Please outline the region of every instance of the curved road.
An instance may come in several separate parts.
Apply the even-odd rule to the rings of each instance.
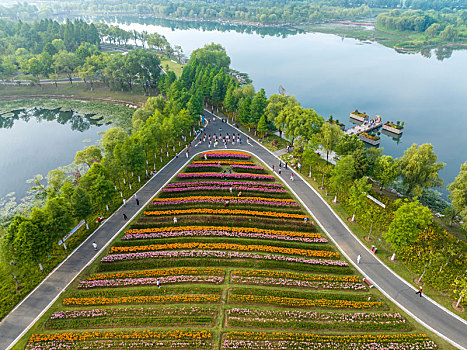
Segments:
[[[295,176],[295,182],[290,180],[291,169],[283,171],[282,179],[296,194],[300,201],[312,210],[312,214],[331,239],[363,275],[367,276],[379,290],[418,321],[432,330],[458,348],[467,350],[467,322],[425,297],[421,298],[414,294],[415,289],[392,272],[354,236],[313,188],[299,176]],[[188,160],[183,150],[179,157],[172,160],[138,191],[138,196],[142,205],[138,207],[133,199],[128,200],[125,207],[121,207],[112,215],[85,241],[9,314],[0,323],[0,349],[9,349],[53,303],[78,274],[99,255],[92,250],[91,242],[96,241],[101,250],[112,241],[117,234],[122,231],[127,223],[123,218],[123,212],[131,218],[136,215]],[[254,141],[250,145],[246,143],[245,134],[242,138],[242,145],[237,144],[234,148],[248,151],[260,158],[269,166],[273,164],[277,166],[279,161],[277,157]],[[220,126],[223,133],[238,133],[238,130],[218,120],[207,125],[206,132],[211,134],[217,133]],[[206,142],[196,145],[198,140],[192,141],[191,157],[198,152],[208,150]],[[361,262],[357,266],[356,257],[361,254]],[[204,112],[210,118],[214,117],[210,112]]]

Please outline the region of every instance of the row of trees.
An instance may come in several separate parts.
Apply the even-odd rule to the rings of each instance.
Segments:
[[[182,147],[181,140],[187,140],[192,134],[193,127],[198,124],[199,114],[190,114],[187,108],[190,101],[182,100],[168,93],[167,100],[161,96],[148,98],[144,106],[136,110],[132,118],[134,127],[130,136],[122,128],[111,128],[104,133],[100,146],[90,146],[76,153],[75,163],[82,166],[82,175],[78,180],[58,169],[48,172],[46,188],[37,181],[35,194],[46,199],[45,207],[36,207],[28,214],[15,216],[1,240],[2,250],[7,257],[24,264],[41,261],[51,250],[54,245],[79,221],[105,212],[111,201],[121,197],[124,186],[129,186],[130,191],[136,175],[140,182],[141,177],[148,174],[153,169],[160,167],[164,160],[173,155],[176,149]],[[169,108],[172,104],[177,104],[177,109]]]
[[[427,39],[437,39],[446,42],[452,42],[467,38],[467,10],[455,11],[446,10],[442,12],[428,11],[424,12],[419,10],[415,11],[411,10],[407,11],[393,10],[392,11],[380,14],[377,18],[377,25],[384,29],[403,31],[410,31],[420,33],[424,33]]]

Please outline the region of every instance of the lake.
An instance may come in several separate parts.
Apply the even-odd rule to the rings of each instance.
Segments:
[[[0,198],[14,191],[17,199],[21,199],[31,186],[25,182],[36,174],[41,174],[45,177],[49,171],[58,167],[67,165],[73,162],[75,153],[91,144],[96,144],[100,137],[99,132],[107,129],[106,125],[99,125],[99,120],[94,120],[89,116],[83,116],[71,111],[50,110],[33,108],[26,110],[20,110],[0,116],[0,170]]]
[[[349,113],[357,108],[371,116],[381,115],[384,121],[406,121],[404,135],[397,141],[387,135],[381,135],[381,146],[386,154],[398,157],[412,144],[432,143],[439,160],[448,164],[440,174],[446,184],[452,182],[459,171],[461,164],[467,160],[467,51],[441,52],[432,52],[430,58],[417,54],[402,54],[376,43],[365,42],[328,34],[295,32],[281,29],[257,29],[244,26],[227,26],[156,20],[156,19],[124,18],[106,18],[107,23],[117,25],[126,30],[135,29],[139,31],[157,32],[164,35],[172,45],[181,45],[187,57],[195,49],[212,42],[223,44],[231,58],[231,68],[250,74],[256,89],[263,87],[269,95],[277,93],[281,84],[290,95],[295,95],[302,106],[315,109],[322,116],[332,115],[350,127]]]

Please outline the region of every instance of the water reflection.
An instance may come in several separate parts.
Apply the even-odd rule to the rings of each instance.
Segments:
[[[92,118],[94,114],[81,115],[73,111],[63,111],[59,109],[52,109],[33,108],[29,109],[22,109],[16,110],[6,113],[0,115],[0,128],[11,129],[16,121],[23,120],[21,121],[29,122],[32,117],[38,122],[47,121],[55,121],[60,124],[64,125],[69,124],[72,130],[82,132],[91,128],[91,126],[96,126],[101,125],[100,121],[104,118],[101,117],[97,118]]]

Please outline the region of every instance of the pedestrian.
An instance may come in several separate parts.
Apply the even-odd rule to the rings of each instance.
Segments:
[[[286,161],[285,163],[285,169],[289,168],[288,167],[288,163]]]
[[[294,173],[291,173],[290,181],[291,180],[293,183],[294,179]]]
[[[418,292],[414,293],[417,294],[419,294],[420,297],[422,297],[422,288],[420,285]]]
[[[282,162],[280,160],[279,164],[279,168],[283,167],[282,166]]]
[[[360,253],[357,257],[357,264],[359,264],[361,260],[361,256]]]
[[[174,217],[173,220],[173,221],[175,225],[178,221],[176,217]]]
[[[124,212],[123,215],[124,220],[127,220],[128,218],[126,214]]]
[[[161,281],[157,280],[157,284],[156,282],[158,288],[162,287],[161,286],[160,282]]]
[[[272,170],[274,173],[275,170],[274,165],[272,165]]]
[[[136,198],[136,203],[138,207],[139,205],[139,200],[140,199]]]
[[[241,190],[238,194],[238,197],[241,197],[242,193]]]
[[[230,190],[229,188],[231,195],[233,192],[233,188],[231,185]]]
[[[225,206],[228,207],[229,205],[229,200],[226,200],[225,202]]]
[[[281,175],[281,169],[280,167],[278,171],[279,175]]]
[[[307,223],[308,219],[306,216],[304,219],[304,223]]]
[[[94,249],[94,251],[97,251],[97,245],[95,241],[92,243],[92,245]]]
[[[299,161],[298,166],[299,171],[301,174],[301,164]]]

